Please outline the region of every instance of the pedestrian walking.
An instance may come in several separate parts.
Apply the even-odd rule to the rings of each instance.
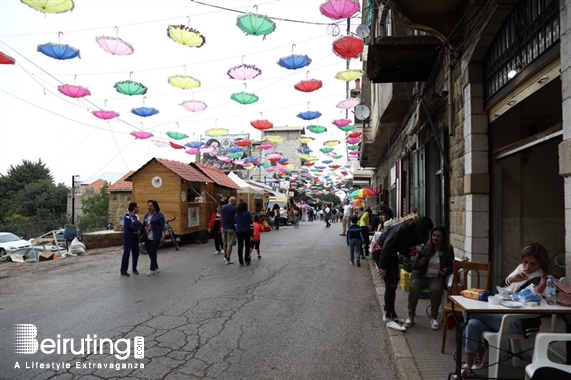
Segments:
[[[221,208],[221,216],[222,238],[224,246],[224,260],[225,264],[233,264],[233,261],[231,259],[232,247],[236,245],[236,239],[234,219],[236,212],[237,206],[236,208],[237,201],[235,197],[229,197],[229,203],[225,205]]]
[[[300,210],[298,206],[295,206],[293,210],[294,218],[294,228],[299,228],[299,223],[301,216]]]
[[[250,242],[250,257],[255,248],[255,251],[256,249],[258,259],[261,259],[260,242],[261,244],[261,231],[263,230],[263,226],[261,223],[261,218],[257,215],[256,214],[253,218],[253,233]]]
[[[130,202],[128,206],[128,212],[125,213],[123,217],[123,245],[124,251],[122,257],[120,271],[121,276],[129,277],[130,276],[128,272],[129,259],[132,253],[132,273],[138,276],[137,266],[139,254],[139,238],[142,234],[141,230],[142,224],[139,220],[137,215],[138,211],[138,207],[136,202]]]
[[[276,230],[279,230],[280,224],[280,207],[276,202],[273,207],[274,226],[275,231]]]
[[[340,235],[345,237],[347,229],[350,224],[352,213],[353,215],[353,209],[352,205],[349,204],[349,200],[345,198],[343,208],[343,217],[342,221],[343,227],[343,231]]]
[[[215,210],[210,219],[208,226],[208,230],[214,240],[215,250],[215,254],[220,254],[224,247],[222,238],[221,215],[221,211],[222,205],[217,205]]]
[[[351,224],[347,230],[347,246],[350,247],[350,263],[354,265],[355,258],[358,267],[360,267],[361,249],[364,243],[364,238],[362,230],[358,225],[358,217],[353,216],[351,220]]]
[[[150,269],[146,276],[155,275],[159,270],[157,255],[159,245],[165,241],[165,223],[166,223],[164,215],[160,210],[158,202],[154,200],[147,200],[147,207],[148,211],[145,215],[144,220],[144,227],[147,239],[147,250],[150,260]]]
[[[326,226],[324,227],[329,228],[331,225],[330,221],[331,215],[331,210],[328,205],[323,211],[324,217],[325,223],[326,221]]]
[[[253,233],[253,220],[252,216],[248,210],[248,204],[245,202],[240,202],[237,207],[234,219],[235,229],[238,246],[238,255],[240,266],[241,267],[245,265],[250,265],[251,260],[250,255],[250,240]]]
[[[362,229],[364,238],[365,238],[363,246],[363,251],[366,257],[367,256],[369,255],[369,246],[370,242],[369,238],[369,234],[370,216],[372,212],[370,207],[369,207],[363,211],[359,217],[358,224],[361,228]]]

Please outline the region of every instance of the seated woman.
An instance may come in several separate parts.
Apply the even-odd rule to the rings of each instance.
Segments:
[[[428,289],[430,293],[431,312],[430,313],[430,327],[434,330],[438,330],[440,325],[437,319],[443,292],[443,284],[446,278],[453,270],[454,253],[453,249],[449,244],[448,235],[444,226],[437,226],[432,229],[427,246],[415,256],[410,281],[410,291],[408,297],[408,317],[405,321],[404,326],[408,328],[415,324],[414,320],[420,292],[424,289]]]
[[[533,242],[526,245],[520,253],[520,263],[517,268],[504,279],[503,286],[515,293],[525,288],[531,284],[537,285],[541,280],[542,277],[550,274],[552,270],[547,251],[541,244]],[[490,314],[478,313],[471,315],[465,329],[465,341],[466,363],[462,368],[462,377],[467,377],[472,370],[482,368],[486,350],[485,346],[481,344],[480,339],[483,332],[488,331],[499,331],[503,314]],[[529,319],[523,320],[520,319],[510,322],[510,332],[517,333],[525,333],[524,323],[540,323],[535,319]]]

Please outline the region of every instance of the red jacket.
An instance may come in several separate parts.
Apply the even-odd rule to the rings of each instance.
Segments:
[[[256,222],[254,222],[253,225],[253,235],[250,240],[251,241],[260,241],[260,234],[261,230],[263,227],[260,223]]]
[[[221,232],[221,216],[219,217],[218,230],[216,231],[213,230],[214,228],[215,223],[217,215],[217,214],[215,211],[212,215],[208,224],[208,229],[209,229],[211,233],[217,233]]]

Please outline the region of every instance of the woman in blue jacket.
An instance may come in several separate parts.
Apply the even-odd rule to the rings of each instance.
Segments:
[[[147,203],[148,212],[144,215],[144,227],[147,239],[147,249],[150,260],[150,269],[146,276],[155,275],[158,270],[157,256],[158,246],[165,241],[165,219],[164,215],[161,211],[157,201],[153,200],[149,200]]]
[[[250,265],[251,260],[250,255],[250,239],[253,233],[253,220],[252,216],[248,210],[248,204],[245,202],[240,202],[237,207],[236,213],[234,217],[235,230],[238,244],[238,256],[241,268],[243,266],[245,260],[246,265]],[[244,254],[244,249],[246,250],[245,255]]]

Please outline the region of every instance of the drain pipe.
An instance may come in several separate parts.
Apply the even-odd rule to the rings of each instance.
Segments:
[[[448,161],[447,157],[449,153],[449,138],[442,132],[442,140],[443,150],[442,154],[447,156],[442,157],[441,170],[442,170],[441,181],[441,185],[443,190],[441,193],[441,201],[442,223],[450,232],[449,217],[449,205],[450,185],[451,167],[447,167],[443,164]],[[453,69],[457,62],[457,60],[453,52],[449,50],[448,81],[448,136],[454,136],[455,130],[455,118],[454,95],[454,86]]]

